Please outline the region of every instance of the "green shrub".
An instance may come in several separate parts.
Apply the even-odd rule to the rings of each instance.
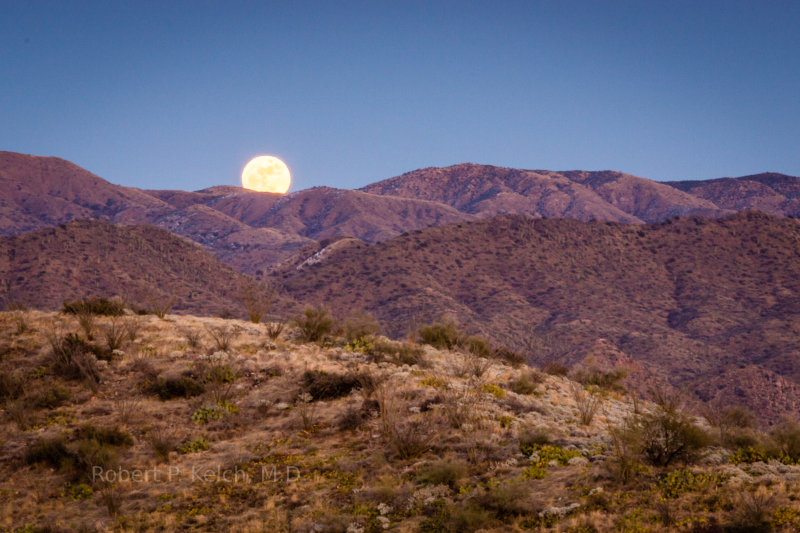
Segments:
[[[506,392],[503,389],[496,385],[488,383],[485,383],[481,388],[482,391],[488,393],[492,395],[496,398],[502,398],[506,396]]]
[[[657,483],[657,487],[664,498],[672,499],[686,493],[695,492],[704,492],[713,487],[721,487],[730,477],[730,475],[716,472],[702,473],[695,473],[687,469],[678,469],[667,473],[660,477]]]
[[[452,490],[458,489],[459,481],[464,478],[467,472],[466,467],[460,463],[448,460],[440,460],[428,466],[418,474],[417,481],[420,483],[430,485],[447,485]]]
[[[80,315],[81,314],[88,314],[110,316],[118,316],[124,314],[124,306],[119,301],[113,300],[109,300],[105,298],[91,298],[86,300],[63,303],[62,312],[66,314]]]
[[[178,452],[182,454],[198,453],[209,449],[209,444],[206,438],[201,436],[196,436],[191,439],[186,441],[178,448]]]
[[[233,414],[239,411],[239,407],[229,402],[225,401],[219,403],[215,406],[204,406],[197,409],[192,415],[192,420],[198,424],[206,424],[214,420],[220,420],[227,414]]]
[[[309,307],[304,310],[302,314],[294,319],[294,324],[300,331],[300,339],[306,342],[317,342],[322,341],[333,331],[334,322],[327,309],[323,307],[317,308]]]
[[[738,449],[727,457],[728,461],[734,464],[761,462],[766,462],[772,458],[770,453],[764,448],[760,446],[749,446]]]
[[[348,395],[354,389],[360,387],[360,383],[359,376],[355,374],[336,374],[318,370],[309,370],[304,373],[302,378],[304,390],[311,395],[313,400],[327,400],[339,398]]]

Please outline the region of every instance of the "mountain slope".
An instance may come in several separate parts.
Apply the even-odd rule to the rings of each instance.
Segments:
[[[712,203],[666,185],[642,178],[611,171],[593,172],[574,171],[564,172],[512,169],[485,165],[461,164],[443,168],[427,168],[411,172],[366,186],[362,190],[372,193],[414,198],[425,198],[445,203],[463,211],[482,217],[511,213],[548,217],[567,217],[586,221],[594,219],[633,223],[658,221],[677,215],[717,215],[725,214]]]
[[[800,216],[800,178],[776,173],[764,173],[736,178],[724,178],[709,180],[668,182],[668,185],[697,197],[707,199],[722,208],[733,210],[755,209],[778,216]]]
[[[149,210],[167,208],[167,204],[137,189],[114,185],[72,163],[59,158],[34,156],[0,151],[0,235],[10,235],[41,228],[79,218],[92,218],[110,220],[128,210]]]
[[[99,221],[76,221],[67,224],[0,240],[0,279],[7,280],[2,297],[5,302],[19,302],[40,308],[57,308],[65,300],[81,299],[92,296],[105,297],[118,296],[144,306],[150,298],[166,299],[176,296],[173,308],[177,311],[212,314],[240,308],[237,293],[241,275],[219,262],[199,246],[162,229],[149,226],[119,226]]]
[[[291,295],[301,301],[327,302],[341,315],[362,308],[374,313],[393,335],[405,335],[409,324],[435,320],[447,314],[472,331],[524,351],[538,364],[553,360],[578,363],[601,341],[644,365],[651,374],[720,401],[741,401],[731,391],[710,391],[708,379],[740,365],[754,364],[800,386],[800,256],[800,222],[749,212],[722,219],[683,218],[652,225],[627,225],[569,220],[536,220],[519,216],[505,216],[463,224],[430,228],[374,245],[350,246],[303,270],[287,269],[279,275]],[[775,418],[800,399],[796,390],[787,387],[782,401],[779,393],[764,409],[765,416]]]

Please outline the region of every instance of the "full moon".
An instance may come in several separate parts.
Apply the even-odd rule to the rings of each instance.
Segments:
[[[266,192],[284,194],[288,191],[291,183],[291,178],[289,170],[286,164],[281,160],[272,156],[259,156],[254,158],[246,164],[242,172],[242,186],[247,189],[262,192]]]

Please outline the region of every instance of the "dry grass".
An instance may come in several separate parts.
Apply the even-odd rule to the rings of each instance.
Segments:
[[[585,426],[575,421],[574,393],[567,378],[538,374],[494,360],[479,372],[464,372],[464,354],[404,344],[426,367],[396,364],[363,352],[311,343],[266,342],[263,326],[214,318],[140,318],[136,340],[125,339],[121,353],[109,361],[97,361],[100,379],[93,385],[85,379],[66,379],[57,369],[50,332],[59,331],[57,348],[67,335],[81,331],[76,318],[31,311],[25,313],[26,331],[16,335],[14,317],[0,313],[0,331],[10,339],[0,364],[3,409],[0,472],[0,529],[32,526],[91,529],[99,522],[111,529],[273,531],[383,529],[381,517],[388,520],[390,530],[503,531],[511,529],[569,531],[649,528],[658,532],[700,518],[726,524],[744,522],[733,506],[760,520],[793,520],[788,508],[800,498],[796,483],[779,490],[768,487],[770,499],[763,499],[753,480],[683,492],[683,484],[671,488],[670,501],[657,509],[652,500],[667,469],[635,464],[624,479],[614,472],[614,432],[608,431],[632,414],[629,399],[606,398],[601,423]],[[158,473],[160,481],[93,480],[85,474],[98,464]],[[189,347],[185,337],[238,328],[241,333],[228,343],[225,359],[210,358],[219,346]],[[145,385],[175,383],[188,376],[204,385],[203,394],[158,397]],[[214,477],[227,471],[271,476],[266,483],[228,483]],[[701,473],[723,473],[727,467],[700,466],[691,467]],[[535,396],[525,386],[517,394],[512,383],[534,381]],[[744,486],[750,499],[736,505]],[[569,463],[576,455],[593,462]],[[98,332],[111,322],[98,318]],[[192,476],[192,470],[208,473],[209,478]],[[652,404],[642,403],[642,412],[653,412]],[[774,479],[796,471],[788,467]],[[65,394],[45,394],[61,388]],[[387,339],[376,341],[394,347]]]

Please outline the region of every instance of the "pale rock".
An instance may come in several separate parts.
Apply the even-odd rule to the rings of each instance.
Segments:
[[[562,507],[552,506],[554,507],[549,507],[540,512],[539,516],[544,518],[548,517],[555,516],[560,518],[565,516],[576,509],[580,507],[580,503],[572,503]]]
[[[586,465],[590,462],[585,458],[583,457],[573,457],[568,460],[568,464],[572,466],[579,466]]]

